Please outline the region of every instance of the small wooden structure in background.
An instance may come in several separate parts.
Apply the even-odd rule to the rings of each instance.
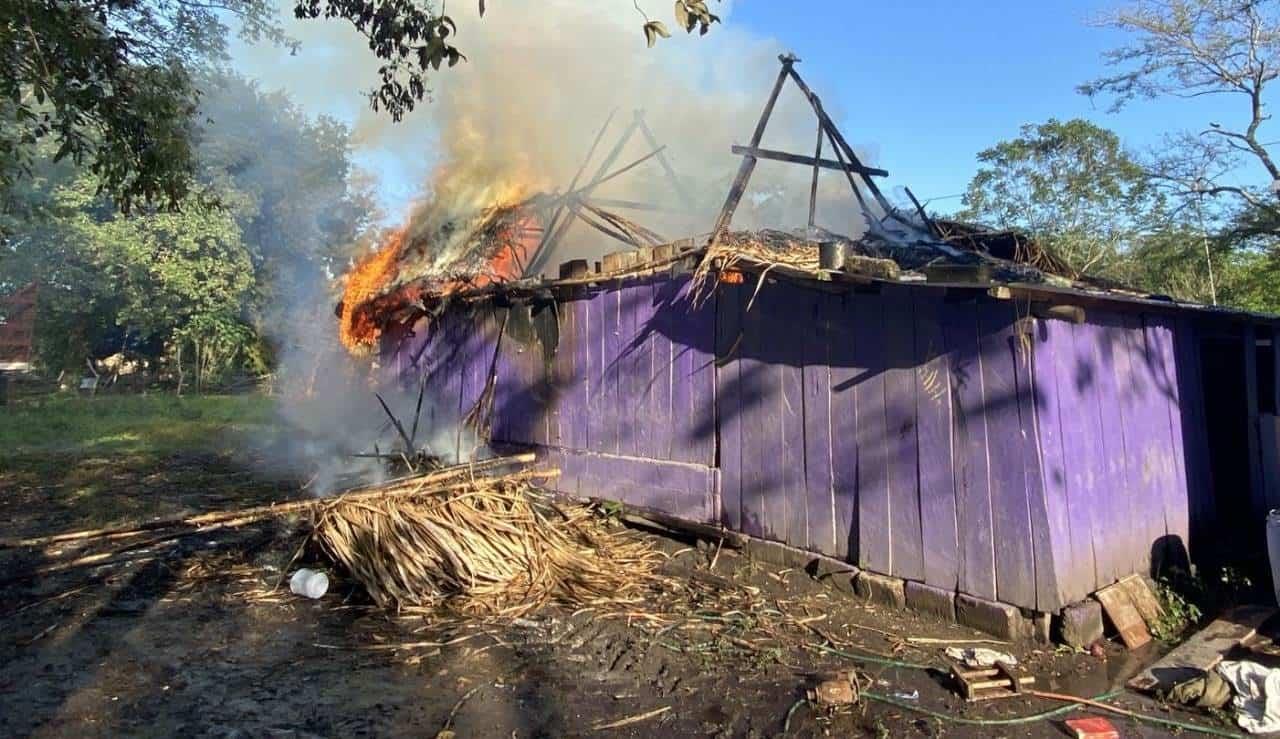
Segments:
[[[24,372],[30,370],[33,357],[35,322],[38,289],[34,282],[6,296],[0,297],[0,372]]]

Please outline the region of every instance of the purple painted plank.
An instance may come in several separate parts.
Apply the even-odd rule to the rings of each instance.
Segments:
[[[1059,355],[1056,350],[1063,340],[1052,341],[1051,327],[1070,335],[1070,328],[1058,320],[1036,320],[1030,328],[1028,356],[1018,364],[1019,408],[1024,420],[1030,418],[1028,486],[1032,498],[1032,534],[1037,538],[1036,559],[1036,607],[1047,611],[1072,601],[1064,593],[1073,568],[1071,560],[1071,530],[1066,482],[1057,378]]]
[[[567,416],[569,410],[565,395],[571,392],[571,381],[573,374],[573,353],[574,329],[571,303],[558,302],[553,305],[557,328],[556,343],[550,364],[546,383],[548,415],[547,445],[573,448],[572,433]]]
[[[932,586],[954,591],[959,581],[959,547],[952,443],[951,398],[949,362],[942,330],[942,314],[947,308],[940,294],[932,291],[918,291],[915,297],[915,383],[920,485],[920,512],[924,558],[924,581]]]
[[[1169,342],[1168,331],[1160,324],[1149,319],[1135,322],[1134,343],[1142,360],[1143,377],[1148,387],[1150,422],[1148,427],[1154,451],[1149,458],[1153,463],[1144,467],[1144,473],[1154,481],[1155,487],[1151,492],[1150,503],[1163,509],[1163,538],[1150,556],[1159,556],[1159,563],[1167,563],[1170,555],[1181,559],[1183,555],[1168,537],[1178,537],[1178,545],[1186,545],[1185,487],[1180,484],[1182,462],[1180,445],[1175,441],[1169,419],[1170,405],[1177,405],[1176,385],[1171,378],[1163,345]],[[1152,563],[1143,560],[1148,567]]]
[[[803,350],[806,336],[814,330],[806,323],[812,320],[814,303],[817,293],[803,288],[787,280],[765,287],[771,294],[771,301],[762,308],[775,354],[770,357],[777,364],[779,380],[779,405],[775,463],[780,481],[776,492],[785,499],[786,521],[786,543],[800,549],[809,549],[808,534],[809,524],[805,458],[806,420],[804,403]]]
[[[655,509],[693,522],[714,523],[719,518],[714,493],[715,472],[706,466],[560,449],[559,460],[569,468],[579,480],[579,490],[582,495],[620,501],[632,505]]]
[[[838,296],[815,292],[812,298],[811,331],[804,331],[803,354],[804,412],[804,487],[807,497],[808,545],[810,549],[832,556],[841,556],[843,548],[837,542],[837,530],[834,517],[833,488],[831,396],[831,321],[841,319],[842,310]]]
[[[741,312],[744,299],[740,285],[720,284],[712,300],[716,306],[717,324],[716,350],[717,360],[717,384],[716,429],[718,436],[718,465],[721,472],[720,492],[722,509],[721,522],[731,530],[744,531],[742,501],[742,425],[740,359],[742,349]],[[688,389],[688,384],[682,375],[673,387],[673,403],[680,417],[687,406],[682,401],[688,398],[687,392],[681,394],[681,389]],[[681,422],[673,418],[673,423],[691,424],[696,434],[699,423],[696,418]],[[681,354],[676,354],[677,363]]]
[[[1078,601],[1088,596],[1095,581],[1092,546],[1088,531],[1073,533],[1070,514],[1071,493],[1067,465],[1068,451],[1064,443],[1064,424],[1076,421],[1078,414],[1071,405],[1068,396],[1073,378],[1074,347],[1071,324],[1054,319],[1037,322],[1033,361],[1038,447],[1040,451],[1041,471],[1046,502],[1049,537],[1059,600],[1068,603]]]
[[[667,301],[672,284],[670,279],[654,282],[652,295],[654,315],[650,331],[652,350],[652,373],[650,389],[650,421],[655,424],[651,457],[672,461],[681,445],[678,439],[686,433],[689,427],[705,420],[689,418],[686,414],[673,414],[672,395],[675,373],[671,325],[678,317]]]
[[[543,348],[534,330],[527,339],[526,343],[519,345],[515,356],[517,363],[522,391],[525,399],[523,406],[527,415],[522,423],[523,433],[518,441],[533,444],[545,444],[546,436],[546,410],[544,400],[542,362]],[[532,307],[530,313],[532,321]]]
[[[1108,525],[1100,505],[1109,493],[1103,486],[1101,421],[1096,394],[1098,369],[1094,346],[1097,330],[1087,324],[1073,326],[1069,371],[1065,387],[1060,383],[1059,389],[1063,394],[1062,407],[1072,409],[1062,416],[1063,438],[1070,495],[1069,505],[1072,536],[1072,550],[1080,557],[1083,550],[1088,550],[1087,561],[1093,564],[1092,582],[1088,587],[1088,593],[1108,584],[1100,577],[1101,567],[1097,555],[1106,553],[1098,549],[1102,543],[1094,538],[1095,520],[1099,526]]]
[[[715,302],[710,300],[695,304],[690,295],[692,288],[690,277],[675,278],[680,285],[680,299],[677,304],[683,308],[681,327],[681,341],[685,347],[683,357],[687,363],[690,391],[691,419],[703,419],[714,418],[716,398],[715,350],[714,346],[716,325]],[[714,429],[699,428],[696,432],[688,435],[689,461],[707,465],[714,464],[716,451]]]
[[[453,311],[447,311],[440,316],[438,325],[439,339],[434,348],[439,361],[436,372],[438,394],[435,399],[437,404],[436,428],[437,432],[436,437],[444,454],[450,458],[456,458],[458,452],[456,430],[460,400],[460,374],[458,370],[456,340],[460,337],[457,328],[458,322]]]
[[[1123,342],[1127,354],[1120,364],[1128,366],[1129,382],[1126,392],[1129,397],[1120,405],[1124,420],[1125,454],[1128,461],[1125,465],[1130,522],[1141,535],[1127,537],[1134,550],[1127,558],[1117,563],[1114,576],[1122,577],[1134,571],[1150,571],[1153,544],[1162,540],[1166,533],[1164,487],[1172,481],[1168,478],[1171,470],[1156,470],[1149,465],[1155,455],[1164,456],[1170,449],[1167,401],[1161,388],[1157,387],[1153,374],[1152,357],[1147,351],[1142,317],[1125,313],[1118,318],[1124,327]]]
[[[607,368],[605,354],[607,327],[607,307],[610,293],[606,290],[599,290],[592,295],[587,303],[587,379],[588,389],[587,406],[588,450],[602,452],[609,448],[611,439],[607,379]]]
[[[1091,333],[1095,342],[1094,353],[1097,371],[1093,388],[1102,421],[1100,429],[1101,458],[1096,461],[1100,472],[1098,483],[1107,493],[1097,500],[1094,536],[1095,562],[1103,582],[1114,581],[1144,567],[1150,541],[1146,535],[1133,536],[1133,529],[1124,530],[1108,525],[1098,525],[1098,521],[1128,521],[1132,527],[1150,519],[1150,503],[1143,497],[1140,476],[1133,474],[1129,462],[1133,445],[1138,442],[1136,420],[1142,413],[1141,407],[1134,407],[1134,399],[1141,395],[1133,354],[1132,341],[1140,331],[1137,317],[1132,315],[1120,316],[1099,311],[1091,316]]]
[[[1038,408],[1034,365],[1035,355],[1035,333],[1038,326],[1029,318],[1022,318],[1015,325],[1015,365],[1019,414],[1022,439],[1022,457],[1025,467],[1026,492],[1030,519],[1035,567],[1036,609],[1046,613],[1058,611],[1063,604],[1058,585],[1057,553],[1053,550],[1053,540],[1058,531],[1050,517],[1047,494],[1044,484],[1037,420]],[[1019,309],[1019,315],[1026,310]]]
[[[1213,504],[1212,478],[1209,468],[1208,438],[1205,417],[1203,387],[1201,377],[1199,339],[1194,320],[1184,316],[1178,319],[1175,334],[1175,345],[1181,412],[1178,429],[1182,435],[1188,476],[1190,515],[1189,551],[1194,551],[1194,547],[1213,529],[1216,516]]]
[[[475,407],[484,388],[484,380],[491,357],[488,341],[489,310],[487,306],[478,306],[467,311],[465,318],[469,328],[462,341],[462,382],[460,412],[466,419]],[[476,437],[473,426],[460,424],[458,430],[459,447],[462,460],[472,458],[484,442]],[[419,433],[419,438],[429,434],[429,429],[422,429]]]
[[[765,327],[764,312],[771,291],[769,285],[760,289],[750,310],[744,309],[742,320],[744,333],[740,363],[741,397],[742,471],[741,475],[743,522],[746,533],[778,541],[785,540],[785,500],[779,493],[776,459],[776,442],[781,425],[777,414],[780,404],[778,368],[765,358],[771,339]],[[749,278],[744,284],[749,291],[755,289]]]
[[[551,444],[552,428],[554,424],[553,413],[554,409],[553,402],[554,354],[555,344],[544,346],[541,336],[535,328],[534,337],[526,354],[526,370],[529,374],[529,382],[535,415],[533,442],[544,445]],[[530,307],[536,326],[542,321],[557,322],[554,304]]]
[[[705,458],[699,454],[699,439],[708,438],[714,443],[714,416],[697,416],[694,409],[694,378],[696,358],[691,344],[693,340],[690,334],[688,301],[682,296],[687,282],[673,278],[662,286],[661,311],[670,317],[667,328],[672,348],[671,386],[672,426],[672,439],[671,460],[710,464],[714,458],[709,455]]]
[[[859,526],[857,521],[858,501],[858,436],[857,409],[855,400],[857,384],[863,380],[867,370],[861,365],[854,344],[853,314],[855,297],[850,293],[832,300],[832,316],[828,326],[830,333],[830,394],[833,500],[836,554],[847,561],[858,561],[860,549],[858,540]]]
[[[1175,340],[1175,327],[1172,320],[1164,316],[1147,316],[1145,320],[1148,348],[1154,355],[1156,374],[1161,390],[1161,395],[1166,401],[1168,411],[1172,464],[1164,471],[1170,482],[1167,492],[1167,534],[1178,538],[1182,552],[1171,552],[1180,555],[1189,552],[1190,534],[1189,487],[1185,449],[1181,426],[1182,401],[1177,375]],[[1177,546],[1171,541],[1170,546]]]
[[[914,343],[915,322],[911,289],[885,286],[882,297],[885,322],[883,342],[886,355],[885,390],[887,442],[888,446],[887,463],[890,503],[892,562],[893,576],[920,581],[924,579],[924,557],[920,516],[919,477],[919,458],[917,442]]]
[[[1153,506],[1147,495],[1142,474],[1130,461],[1142,443],[1145,411],[1139,399],[1144,393],[1142,352],[1135,352],[1134,339],[1140,331],[1139,319],[1133,315],[1100,314],[1097,319],[1107,326],[1107,336],[1111,338],[1111,358],[1114,362],[1116,396],[1101,402],[1103,425],[1108,426],[1107,463],[1120,467],[1112,483],[1112,494],[1098,503],[1101,513],[1108,520],[1124,520],[1130,523],[1129,531],[1107,538],[1105,552],[1100,546],[1096,554],[1099,562],[1107,562],[1108,581],[1121,578],[1133,572],[1151,570],[1151,542],[1165,534],[1161,512],[1162,505]],[[1107,421],[1118,427],[1112,431]],[[1120,439],[1120,446],[1116,446],[1115,437]]]
[[[619,433],[620,429],[619,412],[619,365],[622,327],[620,306],[621,290],[616,285],[605,293],[602,307],[603,321],[601,364],[601,391],[599,412],[602,418],[603,442],[599,451],[616,455],[619,451]]]
[[[1156,545],[1163,552],[1163,539],[1167,532],[1166,511],[1166,488],[1172,484],[1172,448],[1168,417],[1168,402],[1155,374],[1154,355],[1148,351],[1141,317],[1133,314],[1122,314],[1119,319],[1124,328],[1123,340],[1126,347],[1131,381],[1122,409],[1124,421],[1126,476],[1130,501],[1131,529],[1129,538],[1136,550],[1129,561],[1116,562],[1114,577],[1122,577],[1132,572],[1149,570]]]
[[[951,357],[952,410],[957,504],[957,525],[961,535],[960,558],[960,591],[989,600],[996,598],[995,561],[988,463],[987,422],[983,392],[983,367],[979,350],[977,304],[970,302],[947,303],[943,318],[944,339]]]
[[[626,456],[651,457],[649,443],[651,422],[648,416],[648,386],[651,364],[646,328],[652,316],[652,287],[644,281],[634,281],[626,284],[620,292],[620,309],[619,329],[621,338],[618,365],[618,385],[619,453]]]
[[[591,394],[594,387],[591,373],[592,365],[591,358],[597,344],[592,344],[594,316],[592,312],[592,299],[586,295],[579,295],[573,302],[575,321],[575,340],[574,355],[575,377],[575,390],[572,396],[571,421],[576,429],[573,447],[580,450],[587,450],[591,448],[591,415],[590,410]]]
[[[887,574],[892,572],[892,540],[888,470],[889,447],[885,405],[884,322],[883,302],[880,295],[855,294],[852,306],[855,364],[866,369],[855,385],[855,401],[857,409],[857,427],[856,432],[859,565],[873,571]]]
[[[997,600],[1027,607],[1034,607],[1035,599],[1034,551],[1027,498],[1026,469],[1021,456],[1024,450],[1018,407],[1016,379],[1016,354],[1019,340],[1012,329],[1016,315],[1010,302],[984,302],[979,304],[980,347],[982,369],[983,409],[986,418],[988,453],[990,463],[990,501],[995,547]]]

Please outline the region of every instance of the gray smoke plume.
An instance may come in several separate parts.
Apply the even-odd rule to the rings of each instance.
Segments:
[[[657,206],[658,210],[618,211],[672,240],[709,231],[739,164],[730,145],[748,143],[779,68],[780,42],[735,29],[729,2],[721,8],[725,22],[706,37],[677,35],[648,50],[631,2],[544,1],[491,3],[483,20],[472,3],[451,4],[448,9],[458,22],[457,44],[469,61],[435,76],[432,99],[399,124],[366,109],[360,92],[376,80],[376,65],[363,40],[340,23],[293,23],[289,30],[302,41],[301,62],[282,59],[259,47],[237,52],[239,67],[269,87],[282,86],[303,104],[354,120],[354,141],[364,153],[364,166],[383,164],[384,183],[419,176],[420,191],[401,221],[430,234],[439,223],[538,193],[562,192],[569,186],[606,119],[613,118],[584,177],[589,178],[641,115],[653,141],[637,130],[605,172],[624,166],[660,147],[679,179],[674,183],[656,157],[598,189],[592,196],[615,201],[635,201]],[[288,327],[290,374],[296,378],[315,373],[307,395],[281,405],[287,419],[310,435],[304,458],[322,462],[330,486],[344,473],[374,474],[373,466],[341,455],[391,448],[396,434],[373,398],[367,376],[337,347],[332,294],[321,290],[295,298],[314,301],[314,324]],[[798,228],[808,222],[809,168],[762,160],[733,224],[735,228]],[[811,156],[818,126],[807,101],[789,82],[772,116],[762,146]],[[821,178],[818,224],[853,236],[864,228],[843,176],[828,171]],[[572,258],[595,258],[624,246],[578,223],[548,265]],[[392,410],[413,410],[414,392],[388,388]],[[653,13],[668,12],[668,4],[640,1]],[[428,436],[450,437],[457,429],[431,428]],[[838,120],[834,94],[827,94],[826,107]]]

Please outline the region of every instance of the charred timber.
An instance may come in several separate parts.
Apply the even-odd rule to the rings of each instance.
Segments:
[[[734,154],[754,157],[758,159],[772,160],[810,166],[817,166],[825,169],[838,170],[845,170],[846,166],[835,160],[820,159],[773,150],[735,145],[731,149]],[[860,166],[850,164],[846,168],[852,172],[868,176],[888,177],[890,173],[883,169]]]

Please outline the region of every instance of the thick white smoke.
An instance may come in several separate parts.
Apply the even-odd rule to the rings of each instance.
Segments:
[[[681,181],[676,187],[656,158],[597,189],[594,197],[649,203],[661,210],[618,212],[672,240],[710,231],[740,162],[730,145],[748,143],[779,69],[778,55],[788,49],[780,41],[740,31],[733,24],[730,2],[715,9],[726,20],[705,37],[677,34],[649,50],[641,32],[642,18],[628,1],[543,0],[491,2],[483,19],[473,2],[448,4],[460,30],[455,42],[469,61],[434,76],[432,98],[399,124],[366,109],[360,93],[376,82],[376,64],[362,39],[339,22],[290,23],[290,31],[304,44],[297,60],[282,59],[265,48],[242,49],[236,56],[242,72],[261,79],[266,87],[282,87],[304,105],[352,120],[365,167],[381,168],[384,184],[417,179],[418,196],[406,215],[413,231],[432,232],[445,220],[521,196],[566,190],[605,120],[614,116],[579,186],[586,182],[636,119],[638,110]],[[394,437],[365,382],[353,381],[334,339],[331,296],[320,290],[297,299],[314,300],[315,327],[289,327],[291,375],[306,377],[319,362],[327,384],[288,408],[290,421],[331,442],[315,442],[313,458],[331,460],[374,442],[387,449]],[[762,160],[733,223],[735,228],[802,228],[808,220],[809,168]],[[762,146],[807,155],[813,154],[817,125],[807,101],[789,82],[772,117]],[[862,231],[862,218],[841,174],[826,171],[822,177],[817,224],[849,235]],[[626,247],[579,223],[547,265],[551,272],[565,258],[593,258]],[[616,170],[651,152],[655,146],[637,129],[607,171]],[[641,7],[667,21],[669,2],[641,0]],[[394,408],[413,408],[412,394],[389,399]],[[833,90],[823,100],[837,121],[838,113]]]

